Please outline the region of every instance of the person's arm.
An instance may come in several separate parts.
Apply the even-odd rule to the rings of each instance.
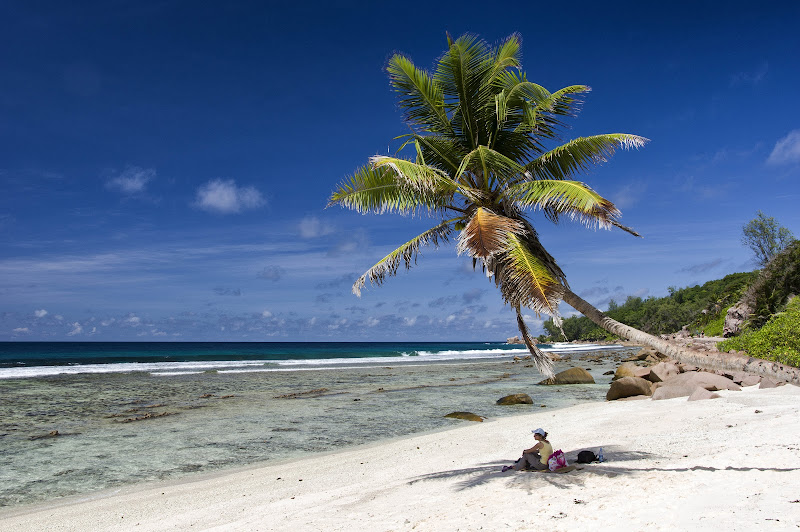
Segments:
[[[542,447],[542,443],[540,442],[536,442],[538,443],[534,446],[530,448],[523,451],[523,454],[527,453],[531,453],[538,452],[538,450]]]

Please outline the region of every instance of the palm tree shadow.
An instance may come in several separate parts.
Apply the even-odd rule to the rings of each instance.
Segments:
[[[606,461],[601,463],[576,464],[577,451],[566,452],[569,463],[577,465],[575,470],[563,474],[535,471],[513,471],[501,472],[503,466],[512,463],[500,461],[485,463],[475,467],[441,471],[419,476],[408,481],[409,486],[419,482],[462,478],[454,485],[457,492],[495,482],[505,482],[510,487],[527,490],[529,493],[544,483],[563,489],[584,485],[588,475],[600,475],[610,477],[636,474],[646,471],[675,472],[702,471],[712,472],[723,471],[735,471],[739,472],[756,471],[793,472],[800,471],[799,467],[773,468],[738,466],[714,467],[701,465],[675,468],[649,467],[635,467],[634,462],[665,457],[643,451],[624,451],[609,446],[606,455]]]
[[[504,481],[510,486],[531,491],[544,482],[562,489],[583,485],[587,474],[610,476],[635,473],[642,470],[616,464],[655,458],[659,457],[651,453],[636,451],[621,451],[611,447],[606,452],[607,461],[602,463],[576,464],[578,451],[567,452],[568,463],[578,465],[575,470],[562,474],[537,471],[513,471],[501,472],[503,466],[510,465],[512,461],[504,462],[500,461],[485,463],[475,467],[449,470],[436,472],[410,479],[408,485],[426,481],[462,478],[454,487],[458,492],[493,482]]]

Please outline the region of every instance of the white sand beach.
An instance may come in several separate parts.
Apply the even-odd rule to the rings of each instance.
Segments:
[[[642,400],[595,403],[475,423],[465,421],[462,427],[277,464],[263,465],[175,482],[149,484],[25,507],[0,510],[0,530],[188,530],[307,531],[502,530],[797,530],[800,526],[800,387],[788,385],[773,389],[745,388],[741,391],[721,391],[719,399],[689,402],[684,398],[661,401]],[[606,460],[566,474],[499,471],[532,443],[531,430],[540,426],[549,431],[551,443],[572,458],[581,450],[603,448]]]

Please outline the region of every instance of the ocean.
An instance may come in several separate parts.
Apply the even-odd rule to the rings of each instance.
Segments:
[[[144,481],[181,478],[193,474],[267,461],[290,459],[380,440],[457,426],[467,422],[443,417],[452,411],[469,411],[488,418],[520,414],[604,399],[611,377],[605,374],[638,348],[567,344],[542,345],[543,350],[559,354],[556,371],[579,365],[592,371],[595,385],[550,386],[536,385],[543,378],[525,358],[525,347],[495,343],[362,343],[40,343],[0,342],[0,506],[12,506],[102,490]],[[532,397],[534,405],[497,406],[494,402],[504,395],[523,392]]]

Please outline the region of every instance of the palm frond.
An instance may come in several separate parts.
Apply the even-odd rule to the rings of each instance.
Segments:
[[[508,247],[508,236],[524,231],[524,226],[518,221],[495,213],[485,208],[478,208],[459,235],[457,249],[458,254],[466,253],[471,257],[485,259],[503,251]]]
[[[543,154],[527,164],[525,168],[531,175],[533,179],[567,179],[578,171],[585,171],[596,165],[607,161],[615,152],[619,148],[625,149],[638,148],[644,145],[649,139],[634,135],[616,133],[582,137],[572,140]]]
[[[422,194],[443,196],[451,196],[457,189],[457,184],[446,173],[432,166],[418,163],[401,158],[384,156],[374,156],[369,160],[376,170],[385,169],[389,170],[395,179],[416,190]]]
[[[352,291],[356,296],[360,297],[362,289],[368,280],[373,285],[378,286],[382,284],[387,277],[396,275],[398,268],[404,262],[406,269],[410,269],[412,265],[416,263],[421,247],[431,244],[438,248],[440,241],[447,242],[449,237],[453,230],[451,225],[456,219],[450,219],[443,222],[405,243],[387,255],[374,265],[355,281],[352,287]]]
[[[426,209],[430,212],[439,210],[446,207],[448,198],[444,195],[438,195],[426,194],[396,179],[391,169],[381,168],[375,168],[371,165],[358,168],[354,174],[338,185],[330,197],[327,207],[337,205],[362,213],[370,212],[380,214],[391,212],[406,214],[413,214],[420,209]]]
[[[476,116],[485,103],[481,101],[481,95],[485,96],[482,85],[491,66],[491,51],[487,43],[473,35],[465,34],[450,44],[449,50],[440,58],[434,77],[435,81],[441,86],[447,106],[454,110],[450,122],[456,134],[463,138],[469,149],[474,149],[479,142],[480,133]]]
[[[549,179],[519,183],[509,188],[508,194],[520,208],[538,208],[544,210],[553,221],[557,222],[558,216],[565,214],[590,228],[598,227],[607,229],[614,225],[621,213],[612,202],[602,197],[587,185],[578,181],[556,180]]]
[[[526,170],[523,166],[503,154],[485,146],[481,145],[464,157],[455,177],[459,183],[464,182],[460,177],[467,171],[473,174],[482,176],[484,181],[482,187],[488,189],[494,189],[496,180],[504,190],[509,182],[513,182],[518,175]]]
[[[415,135],[414,138],[419,145],[428,164],[441,168],[452,174],[457,171],[462,158],[467,151],[458,142],[454,137],[442,135]]]
[[[500,283],[501,292],[505,300],[514,307],[520,305],[530,308],[538,314],[544,313],[553,316],[557,315],[558,302],[563,298],[564,288],[546,263],[534,254],[524,240],[513,234],[509,234],[507,238],[508,244],[506,251],[499,257],[502,264]]]
[[[543,352],[538,348],[532,339],[528,328],[524,321],[523,317],[521,313],[520,306],[515,306],[518,327],[522,338],[531,355],[532,361],[540,373],[547,378],[554,377],[553,363],[551,359]]]
[[[453,130],[450,124],[445,105],[444,96],[440,86],[436,82],[428,73],[416,67],[411,60],[400,54],[395,54],[389,61],[387,68],[390,78],[390,83],[400,95],[400,105],[405,111],[407,120],[421,127],[426,131],[452,134]]]
[[[638,232],[631,228],[623,225],[613,220],[610,224],[634,236],[641,238],[643,238],[641,234],[638,233]]]
[[[538,136],[553,139],[558,137],[558,130],[564,128],[565,124],[558,117],[563,116],[572,117],[577,116],[583,103],[583,95],[591,91],[590,87],[582,85],[574,85],[563,88],[536,102],[536,107],[532,114],[536,116],[535,122],[524,125],[532,127],[532,131]]]

